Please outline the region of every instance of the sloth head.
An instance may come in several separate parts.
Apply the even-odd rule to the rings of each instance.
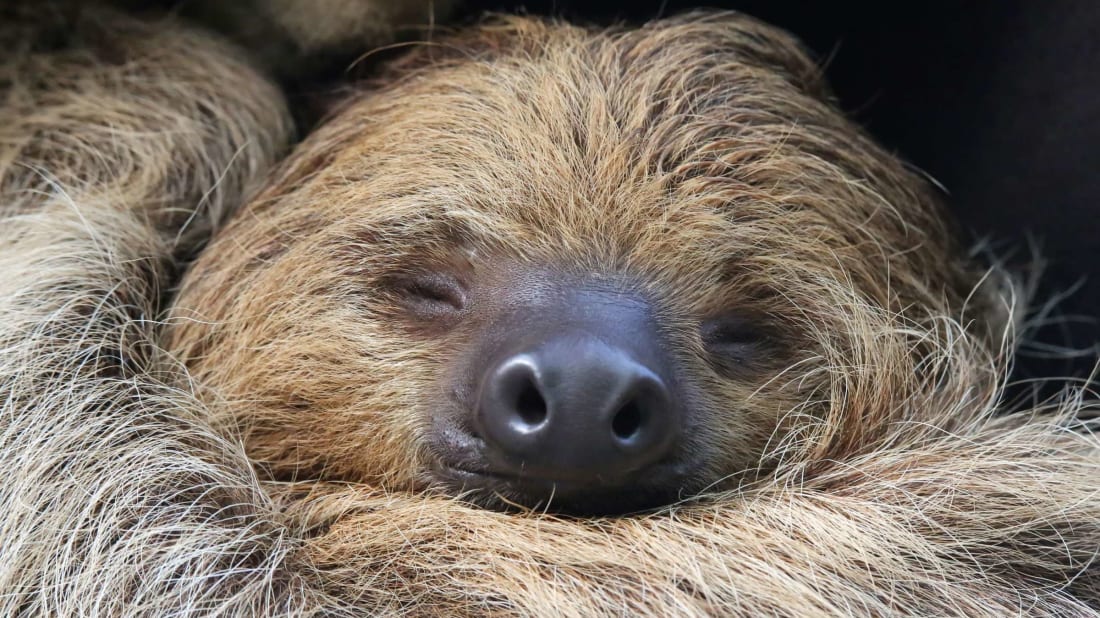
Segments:
[[[398,491],[442,490],[491,507],[513,504],[579,513],[623,512],[652,507],[751,478],[783,458],[828,456],[858,448],[902,413],[907,397],[935,379],[919,362],[936,320],[956,308],[970,283],[924,183],[868,140],[830,105],[817,68],[787,35],[736,14],[694,14],[633,29],[595,30],[531,19],[498,20],[414,52],[353,92],[327,122],[304,141],[252,202],[208,246],[185,277],[168,331],[168,347],[183,359],[226,431],[239,436],[262,471],[275,477],[363,482]]]

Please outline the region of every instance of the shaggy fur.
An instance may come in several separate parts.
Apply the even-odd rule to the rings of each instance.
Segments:
[[[242,0],[227,2],[220,0],[184,0],[181,4],[184,13],[211,25],[236,40],[268,69],[282,78],[308,77],[311,72],[325,66],[328,58],[358,53],[373,46],[390,43],[398,37],[429,28],[439,19],[445,18],[456,3],[452,0]],[[141,0],[127,0],[130,4],[141,5]]]
[[[166,336],[191,373],[159,348],[161,299],[181,255],[190,251],[267,170],[288,140],[280,95],[221,42],[170,23],[151,25],[104,13],[78,25],[78,49],[21,50],[0,67],[0,325],[0,457],[7,479],[0,489],[0,615],[446,615],[739,615],[1100,616],[1100,490],[1100,441],[1065,429],[1087,403],[1071,397],[1056,408],[996,416],[1007,354],[982,328],[970,328],[964,293],[972,283],[951,251],[923,185],[821,103],[816,71],[783,35],[739,16],[698,16],[610,34],[521,19],[485,27],[411,59],[309,140],[204,255],[189,280]],[[766,381],[793,427],[759,452],[760,470],[743,486],[645,516],[582,520],[477,509],[451,498],[416,492],[418,393],[429,382],[432,341],[386,331],[376,270],[391,250],[433,253],[440,224],[515,260],[565,258],[584,266],[642,275],[683,317],[736,296],[766,306],[798,364]],[[341,478],[347,443],[370,444],[371,475],[287,484],[264,476],[294,453],[271,445],[266,425],[301,422],[302,463],[310,463],[329,439],[334,453],[319,472]],[[325,434],[306,417],[320,415],[336,425],[353,395],[374,407],[372,433]],[[402,343],[409,349],[404,359],[386,347],[371,368],[333,368],[326,351],[358,363],[351,351]],[[750,388],[715,378],[711,411]],[[333,398],[281,401],[314,380]],[[349,370],[376,382],[378,394],[347,386]],[[273,467],[258,476],[238,440]],[[733,441],[714,418],[710,441]],[[745,465],[728,458],[716,474]],[[277,405],[298,403],[295,418]]]
[[[787,36],[742,18],[714,17],[658,22],[641,30],[602,32],[525,20],[505,21],[429,46],[399,62],[302,144],[281,171],[201,257],[184,281],[167,341],[217,408],[216,424],[241,434],[251,456],[281,478],[308,476],[376,484],[392,490],[420,489],[435,462],[428,436],[432,417],[443,409],[454,370],[481,336],[485,281],[509,272],[541,272],[644,289],[686,374],[703,386],[690,396],[698,413],[687,431],[691,451],[704,453],[708,466],[684,488],[689,493],[717,482],[744,483],[743,473],[772,468],[782,459],[840,459],[877,447],[897,422],[920,419],[928,411],[906,403],[964,378],[988,389],[979,376],[959,375],[990,364],[989,303],[982,294],[966,302],[977,281],[959,257],[928,186],[868,140],[826,102],[818,70]],[[401,285],[409,272],[451,270],[466,283],[470,314],[455,328],[427,328],[402,310]],[[754,318],[769,339],[725,372],[709,363],[699,321],[732,310]],[[961,345],[946,319],[964,323],[981,318]],[[951,362],[934,362],[951,346]]]

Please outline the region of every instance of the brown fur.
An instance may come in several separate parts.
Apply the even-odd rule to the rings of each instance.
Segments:
[[[1100,490],[1100,442],[1064,428],[1088,403],[1072,397],[1054,408],[995,417],[1007,354],[979,324],[989,308],[969,309],[964,297],[974,283],[954,253],[926,187],[823,103],[817,71],[784,35],[739,16],[696,16],[610,34],[521,19],[488,26],[411,57],[309,139],[202,255],[175,307],[165,339],[190,371],[159,349],[158,301],[176,263],[267,169],[288,138],[279,94],[222,43],[168,21],[157,26],[99,13],[76,48],[16,54],[5,64],[0,112],[0,379],[0,459],[8,479],[0,488],[0,613],[7,615],[649,615],[1100,615]],[[701,439],[729,455],[714,466],[718,475],[754,469],[753,483],[646,516],[584,520],[479,510],[454,499],[415,491],[425,454],[416,449],[435,364],[460,342],[404,333],[379,279],[390,264],[445,256],[454,237],[513,262],[563,262],[580,271],[632,273],[663,298],[690,359],[694,317],[730,302],[753,303],[782,335],[789,370],[709,383],[711,419]],[[265,475],[299,466],[328,480],[283,483]],[[730,430],[785,420],[771,443]],[[262,464],[259,478],[237,440]]]
[[[183,12],[215,27],[238,42],[271,71],[282,78],[303,78],[329,63],[331,57],[345,57],[395,40],[428,31],[435,22],[446,17],[456,3],[452,0],[240,0],[229,2],[218,0],[186,0],[181,4]]]
[[[396,84],[375,83],[301,146],[284,168],[197,264],[183,286],[169,343],[223,412],[219,422],[241,433],[252,457],[282,474],[324,470],[324,477],[373,483],[397,490],[414,488],[430,466],[424,435],[455,361],[477,336],[473,327],[421,332],[401,311],[387,280],[407,270],[459,260],[473,286],[501,270],[550,268],[588,278],[622,277],[640,283],[656,301],[682,363],[704,387],[697,404],[707,412],[692,433],[695,448],[712,454],[704,484],[786,458],[845,458],[875,446],[894,424],[928,412],[902,405],[963,368],[987,365],[991,351],[980,336],[956,350],[951,366],[919,366],[955,334],[940,323],[947,317],[966,321],[964,300],[976,283],[956,254],[928,186],[869,141],[826,102],[816,67],[781,33],[738,17],[666,21],[638,31],[598,32],[529,20],[506,21],[427,48],[393,68]],[[731,308],[764,318],[772,335],[770,346],[739,375],[723,375],[705,363],[698,321]]]

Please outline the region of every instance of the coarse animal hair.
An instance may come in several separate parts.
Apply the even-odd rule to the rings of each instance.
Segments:
[[[684,372],[703,385],[692,394],[700,413],[687,433],[691,451],[706,453],[704,469],[684,482],[686,494],[723,479],[734,485],[786,458],[841,459],[878,445],[895,424],[927,413],[904,403],[990,364],[993,294],[972,294],[978,278],[960,255],[928,184],[876,146],[830,105],[817,68],[788,36],[742,18],[713,16],[660,21],[640,29],[601,31],[533,20],[507,19],[459,34],[407,56],[359,92],[305,141],[184,278],[166,344],[188,367],[208,401],[219,401],[216,424],[240,435],[251,457],[279,478],[322,477],[406,490],[430,485],[435,455],[428,435],[450,383],[441,384],[478,337],[465,329],[424,329],[402,316],[401,286],[408,274],[426,268],[455,269],[472,283],[500,271],[541,272],[532,278],[598,279],[617,289],[641,287],[657,308]],[[708,365],[698,321],[732,308],[757,320],[769,341],[725,372]],[[967,345],[952,346],[953,363],[932,363],[956,334],[939,323],[946,318],[968,325]]]
[[[322,69],[333,59],[359,53],[364,49],[389,43],[426,28],[429,33],[436,20],[445,18],[453,9],[456,2],[452,0],[240,0],[231,3],[218,0],[183,0],[180,11],[215,28],[242,45],[257,62],[281,79],[308,78],[311,73]],[[147,1],[122,0],[136,6],[149,5]]]
[[[256,186],[288,145],[290,130],[282,95],[230,45],[174,21],[144,22],[99,9],[75,24],[74,47],[20,47],[0,64],[0,325],[0,459],[8,478],[0,488],[0,614],[17,616],[368,615],[524,616],[707,615],[1100,616],[1100,489],[1100,443],[1090,432],[1069,430],[1089,404],[1082,392],[1051,405],[999,415],[1012,332],[1000,340],[964,321],[966,269],[948,261],[938,216],[911,176],[845,124],[827,125],[840,136],[783,169],[789,175],[808,165],[798,198],[834,204],[864,192],[897,189],[879,202],[912,237],[916,262],[888,253],[878,265],[837,249],[838,271],[866,296],[798,299],[824,311],[843,342],[850,334],[863,345],[820,348],[829,410],[809,433],[775,445],[775,462],[752,483],[642,516],[584,519],[482,510],[454,498],[352,482],[280,482],[258,474],[206,386],[161,347],[166,294],[184,257]],[[643,33],[589,31],[537,20],[509,20],[457,38],[455,55],[422,56],[396,68],[411,86],[472,67],[481,77],[461,82],[476,87],[505,45],[516,68],[572,43],[607,48],[636,37],[669,62],[690,45],[720,34],[744,65],[747,89],[760,80],[794,97],[787,83],[817,94],[817,73],[784,35],[739,15],[697,15],[652,25]],[[254,205],[324,174],[351,124],[336,122],[320,132],[268,182]],[[821,195],[812,190],[823,165],[849,161],[830,149],[850,142],[861,160],[890,176],[839,185],[853,194]],[[791,138],[747,160],[692,162],[686,186],[733,165],[763,175],[799,134],[785,117]],[[26,21],[0,26],[5,43],[42,39]],[[915,279],[879,288],[884,269],[900,264]],[[298,231],[243,239],[276,251]],[[846,215],[834,224],[868,243],[862,224]],[[414,105],[413,93],[386,85],[401,96],[374,105]],[[803,70],[775,74],[775,51]],[[205,252],[223,251],[231,263],[235,253],[218,240]],[[870,312],[827,310],[856,303]],[[745,99],[745,113],[768,100]],[[827,225],[802,234],[835,232]]]

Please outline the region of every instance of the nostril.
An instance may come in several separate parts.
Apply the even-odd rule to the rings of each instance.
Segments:
[[[548,414],[546,402],[541,394],[533,383],[528,381],[526,385],[522,388],[517,398],[515,406],[518,417],[517,429],[528,431],[534,430],[545,422]]]
[[[643,415],[639,406],[635,401],[631,401],[621,408],[615,415],[612,421],[612,431],[617,438],[623,441],[627,441],[631,439],[640,432],[643,420]]]
[[[646,467],[667,457],[679,432],[680,410],[662,374],[651,368],[664,369],[650,358],[637,359],[626,350],[589,337],[555,338],[531,351],[509,356],[490,368],[481,383],[472,421],[484,438],[484,462],[499,474],[521,479],[561,482],[563,491],[579,490],[583,486],[609,486],[643,477]]]

